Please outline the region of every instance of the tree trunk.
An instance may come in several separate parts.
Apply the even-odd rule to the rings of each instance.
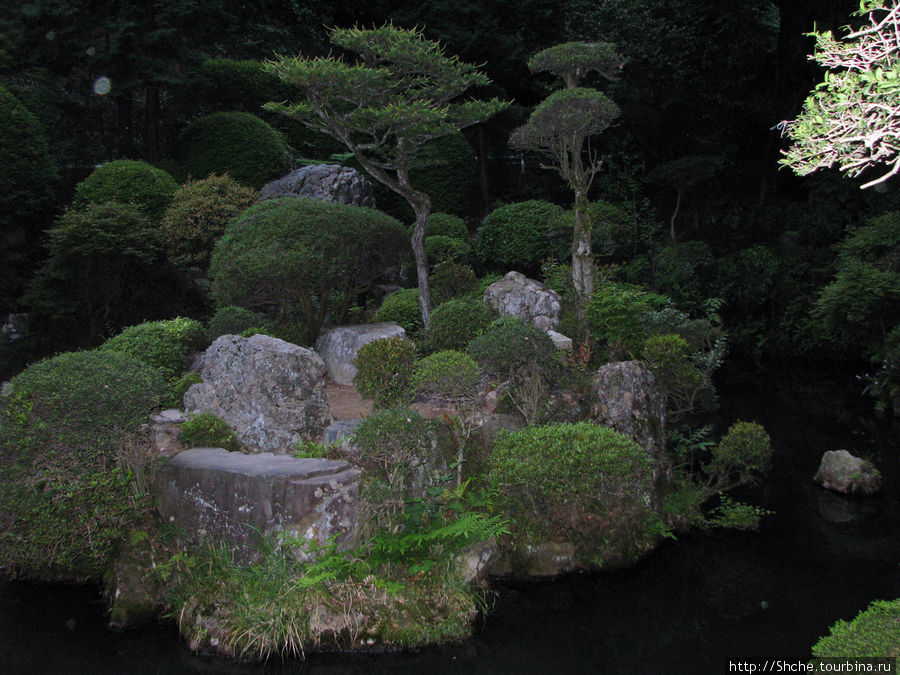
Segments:
[[[416,222],[411,239],[411,244],[416,265],[419,294],[419,299],[423,320],[425,336],[427,337],[429,333],[430,316],[431,308],[430,291],[428,279],[428,264],[424,241],[426,229],[431,209],[430,200],[425,194],[422,198],[414,199],[408,199],[416,214]]]
[[[576,296],[576,311],[579,322],[584,326],[586,306],[588,301],[594,290],[594,269],[591,242],[591,225],[587,211],[588,203],[585,191],[578,190],[575,195],[574,226],[572,245],[572,272],[573,284]]]

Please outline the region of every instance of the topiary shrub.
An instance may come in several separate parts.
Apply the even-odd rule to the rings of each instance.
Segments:
[[[204,412],[193,415],[182,424],[179,433],[179,439],[184,448],[206,447],[221,448],[231,451],[240,451],[242,447],[237,435],[226,421],[210,412]]]
[[[108,202],[130,203],[136,205],[141,211],[154,225],[159,223],[178,186],[175,180],[165,171],[141,161],[131,160],[117,160],[101,165],[76,187],[73,203],[74,208],[82,208],[90,204],[102,204]]]
[[[256,201],[257,192],[236,182],[228,175],[212,175],[202,180],[189,182],[178,188],[166,210],[161,223],[162,238],[169,259],[178,265],[207,267],[215,241],[223,234],[228,223]]]
[[[283,175],[288,170],[288,147],[281,134],[261,119],[249,113],[241,112],[218,112],[196,119],[185,128],[178,138],[178,160],[188,174],[195,178],[203,178],[213,174],[228,174],[241,183],[258,190],[266,183]]]
[[[403,327],[409,337],[415,340],[422,335],[424,328],[419,301],[418,288],[398,290],[384,298],[374,317],[375,322],[394,322]]]
[[[264,319],[254,312],[248,309],[234,305],[230,305],[219,308],[210,320],[206,332],[207,341],[211,342],[224,334],[239,335],[251,329],[262,328],[262,332],[268,334],[272,329]]]
[[[476,297],[450,299],[434,308],[430,322],[430,347],[435,350],[465,349],[467,344],[488,327],[496,316],[496,312],[488,305]]]
[[[442,262],[435,266],[432,273],[429,277],[429,285],[435,307],[453,298],[474,293],[478,283],[473,270],[470,266],[454,262]]]
[[[0,565],[13,574],[42,579],[100,579],[110,565],[119,544],[149,504],[145,471],[150,454],[140,428],[163,394],[164,384],[160,371],[129,355],[110,351],[68,352],[32,365],[11,381],[11,393],[0,400],[0,550]]]
[[[409,403],[412,393],[410,381],[416,357],[415,345],[409,340],[403,337],[395,337],[371,341],[360,348],[354,363],[358,371],[353,381],[361,395],[373,399],[374,407],[385,408]]]
[[[501,432],[491,453],[489,481],[502,494],[498,502],[510,523],[513,547],[525,549],[525,544],[561,541],[574,543],[578,563],[605,568],[632,563],[656,544],[664,530],[658,514],[647,504],[653,494],[653,462],[634,441],[609,428],[582,422],[527,428],[519,432]]]
[[[458,239],[442,235],[427,236],[424,242],[429,263],[433,266],[448,262],[457,262],[463,260],[467,255],[469,248],[465,242]]]
[[[464,220],[458,216],[448,213],[434,212],[430,214],[426,231],[426,236],[444,236],[453,238],[464,242],[468,241],[469,236],[468,229]],[[410,229],[410,235],[412,229],[413,225]]]
[[[106,341],[99,349],[124,353],[141,360],[158,369],[168,378],[176,378],[182,374],[192,354],[206,346],[206,333],[201,323],[191,318],[178,317],[174,319],[148,322],[126,328],[118,335]]]
[[[469,343],[467,351],[484,370],[496,378],[507,378],[535,368],[542,371],[549,370],[554,363],[555,347],[547,334],[515,316],[503,316],[494,321],[479,335]]]
[[[484,268],[506,272],[513,270],[521,272],[527,276],[533,276],[539,273],[542,260],[548,257],[548,246],[552,233],[566,226],[566,212],[560,207],[545,201],[532,200],[499,207],[486,217],[472,245],[473,254]]]
[[[263,201],[246,210],[228,226],[225,233],[216,243],[209,269],[212,296],[220,306],[236,305],[261,311],[271,310],[278,315],[280,324],[297,313],[302,317],[305,331],[302,343],[313,344],[325,320],[340,323],[357,296],[365,292],[392,266],[397,264],[408,248],[404,230],[395,219],[374,209],[308,199],[282,198]]]
[[[882,658],[889,660],[890,665],[895,665],[900,655],[900,599],[890,600],[876,600],[849,622],[840,619],[832,626],[828,635],[819,639],[812,649],[814,665],[820,660],[847,659],[857,659],[861,657]]]

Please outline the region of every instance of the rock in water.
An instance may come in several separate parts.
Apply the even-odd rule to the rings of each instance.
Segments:
[[[828,489],[847,494],[854,494],[869,495],[878,492],[881,487],[881,474],[870,462],[854,456],[846,450],[825,451],[821,460],[819,468],[813,480]]]
[[[231,335],[222,335],[206,351],[201,376],[203,381],[190,387],[184,397],[185,412],[190,413],[210,412],[224,419],[234,430],[242,444],[251,451],[287,454],[292,453],[294,444],[301,441],[317,441],[331,420],[324,384],[325,364],[314,351],[272,337],[257,335],[247,338]]]
[[[283,197],[307,198],[366,207],[375,208],[375,200],[372,185],[363,174],[352,168],[334,164],[318,164],[298,168],[280,179],[271,182],[262,187],[259,201]]]

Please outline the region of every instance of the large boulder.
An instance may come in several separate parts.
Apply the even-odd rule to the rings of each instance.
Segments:
[[[672,464],[665,447],[664,431],[666,418],[665,397],[659,389],[651,372],[640,361],[611,362],[600,368],[593,379],[592,388],[591,421],[610,427],[636,441],[656,463],[655,477],[657,488],[661,490],[672,477]]]
[[[391,322],[380,322],[367,324],[340,326],[330,329],[318,338],[316,345],[316,351],[325,363],[329,377],[339,384],[352,385],[357,372],[354,362],[360,348],[366,344],[376,340],[397,337],[405,337],[405,330],[398,324]]]
[[[324,201],[338,202],[351,205],[375,208],[375,199],[371,183],[358,170],[336,164],[316,164],[295,169],[285,176],[263,186],[260,193],[259,201],[283,197],[308,198]]]
[[[156,483],[157,508],[164,521],[171,522],[189,543],[196,544],[204,540],[218,541],[225,540],[235,544],[238,560],[246,563],[254,558],[259,536],[275,531],[323,545],[334,536],[339,545],[351,542],[357,526],[358,479],[361,472],[346,462],[321,459],[297,458],[265,453],[250,455],[217,448],[195,448],[181,453],[161,468]]]
[[[484,301],[494,307],[500,314],[517,316],[542,330],[553,330],[558,323],[561,306],[559,294],[538,281],[527,278],[519,272],[511,271],[503,278],[487,287],[484,293]]]
[[[223,334],[205,352],[202,382],[189,388],[184,397],[185,412],[189,413],[210,412],[222,418],[231,425],[243,445],[251,451],[290,454],[296,442],[317,441],[332,419],[324,387],[325,364],[314,351],[272,337],[258,335],[248,338]]]
[[[855,494],[868,495],[878,492],[881,487],[881,476],[879,471],[869,462],[853,455],[846,450],[825,451],[813,480],[828,489],[847,494]]]

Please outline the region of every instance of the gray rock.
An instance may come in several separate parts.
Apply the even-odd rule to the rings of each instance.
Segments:
[[[571,351],[573,348],[573,341],[571,338],[553,330],[546,330],[547,333],[557,350],[567,350]]]
[[[337,202],[358,206],[375,208],[374,192],[371,184],[363,174],[352,168],[334,164],[318,164],[298,168],[281,178],[264,185],[260,193],[259,201],[283,197],[308,198],[324,201]]]
[[[206,350],[201,383],[190,387],[184,397],[185,412],[189,413],[212,412],[229,423],[244,446],[251,451],[289,454],[296,442],[317,441],[330,422],[331,417],[324,386],[325,364],[314,351],[269,336],[257,335],[247,338],[231,335],[222,335]]]
[[[500,314],[517,316],[543,330],[553,330],[558,323],[561,306],[559,294],[538,281],[526,278],[522,273],[512,271],[500,280],[488,286],[484,293],[484,301],[494,307]]]
[[[259,535],[278,532],[322,544],[335,535],[339,545],[350,543],[357,527],[358,481],[361,472],[346,462],[321,459],[301,459],[267,453],[248,455],[219,448],[195,448],[181,453],[161,468],[156,484],[157,508],[164,521],[172,523],[186,538],[186,543],[195,544],[205,540],[226,540],[237,544],[237,557],[241,563],[255,559]],[[298,549],[296,553],[302,557],[304,552]]]
[[[0,328],[0,333],[6,336],[11,342],[22,338],[28,333],[29,317],[29,313],[13,313],[8,315],[5,323]]]
[[[870,462],[854,456],[846,450],[825,451],[813,480],[828,489],[847,494],[855,494],[868,495],[878,492],[881,488],[881,474]]]
[[[150,435],[154,457],[173,457],[185,449],[180,442],[179,437],[181,426],[186,420],[183,412],[177,409],[167,409],[151,416],[148,427]]]
[[[316,351],[325,363],[329,377],[339,384],[352,385],[358,369],[353,363],[361,347],[376,340],[397,337],[405,337],[405,330],[397,324],[392,322],[375,323],[343,326],[332,328],[318,338],[316,345]]]
[[[592,388],[593,399],[591,410],[592,421],[612,428],[636,441],[655,462],[654,477],[657,488],[661,490],[672,477],[672,464],[665,447],[664,433],[666,413],[664,396],[658,388],[651,372],[639,361],[609,363],[600,368],[594,378]],[[657,501],[658,495],[652,495],[652,500]]]
[[[333,445],[339,443],[352,436],[357,426],[361,423],[362,419],[346,419],[335,421],[324,430],[322,441],[323,445]]]

